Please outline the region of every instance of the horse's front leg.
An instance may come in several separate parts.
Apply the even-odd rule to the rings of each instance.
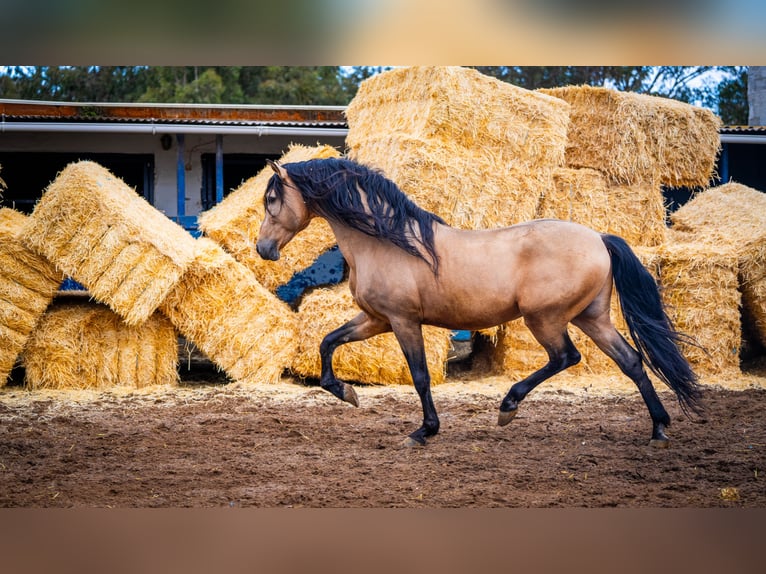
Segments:
[[[427,438],[437,434],[440,425],[437,413],[432,398],[430,386],[430,376],[427,364],[421,323],[407,321],[392,323],[394,333],[403,351],[417,392],[421,401],[423,413],[423,423],[421,427],[409,435],[404,442],[405,446],[425,445]]]
[[[358,407],[359,403],[357,395],[352,386],[337,379],[334,373],[332,363],[334,353],[337,347],[346,343],[364,340],[378,334],[386,332],[391,330],[391,326],[386,322],[371,316],[363,311],[350,321],[325,336],[320,345],[321,373],[320,386],[342,400]]]

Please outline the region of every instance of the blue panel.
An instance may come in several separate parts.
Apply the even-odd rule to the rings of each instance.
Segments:
[[[287,283],[277,288],[276,293],[278,297],[289,304],[295,304],[306,290],[311,287],[337,284],[343,280],[345,269],[345,261],[339,249],[336,245],[318,257],[310,267],[295,273]]]

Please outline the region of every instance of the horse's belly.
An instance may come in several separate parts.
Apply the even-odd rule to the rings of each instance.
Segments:
[[[488,328],[513,320],[521,316],[518,305],[508,297],[507,292],[504,298],[492,298],[480,292],[447,296],[439,302],[423,306],[423,322],[429,324],[451,329],[468,330],[476,330]]]

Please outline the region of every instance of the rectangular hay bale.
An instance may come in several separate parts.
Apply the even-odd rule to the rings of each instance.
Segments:
[[[269,180],[274,172],[268,165],[255,176],[245,181],[219,204],[198,216],[198,227],[209,237],[226,249],[238,261],[250,269],[261,284],[272,292],[281,285],[289,281],[293,274],[310,266],[316,258],[336,243],[333,233],[326,221],[316,218],[282,250],[279,261],[267,261],[262,259],[255,250],[260,225],[265,215],[263,197]],[[328,145],[309,147],[294,143],[280,159],[280,164],[341,156],[336,149]]]
[[[329,288],[319,288],[304,296],[298,311],[298,335],[299,347],[290,369],[298,376],[318,378],[321,373],[319,346],[323,337],[361,312],[354,302],[346,282]],[[342,379],[372,384],[412,384],[412,379],[405,358],[393,333],[385,333],[366,340],[340,346],[335,353],[333,363],[336,375]],[[427,362],[432,384],[444,383],[446,375],[446,363],[450,347],[450,331],[425,325],[423,331]]]
[[[659,246],[667,239],[666,208],[661,186],[648,183],[630,186],[609,184],[601,172],[587,168],[576,169],[568,168],[558,168],[553,173],[554,186],[545,192],[540,202],[537,214],[537,218],[555,218],[580,223],[601,232],[620,236],[633,246]]]
[[[380,169],[420,206],[439,215],[452,225],[467,229],[482,229],[506,226],[533,218],[541,191],[552,186],[552,169],[563,164],[567,130],[569,106],[563,101],[517,87],[483,75],[475,70],[458,67],[413,67],[395,69],[365,80],[347,109],[349,128],[347,140],[349,158]]]
[[[151,316],[185,270],[194,255],[194,239],[182,228],[152,206],[125,183],[94,162],[83,161],[69,164],[50,185],[37,204],[27,227],[25,241],[28,246],[56,264],[58,268],[86,287],[94,298],[106,304],[121,316],[128,324],[137,325]]]
[[[196,254],[188,269],[160,306],[161,311],[168,317],[182,335],[194,344],[233,379],[246,383],[259,382],[277,382],[291,363],[297,348],[295,315],[288,306],[259,283],[250,270],[236,260],[211,239],[203,237],[196,240]]]
[[[84,301],[80,303],[55,303],[47,310],[24,350],[22,357],[25,368],[25,382],[28,389],[107,389],[115,387],[141,388],[151,386],[175,386],[178,381],[178,353],[177,334],[171,323],[159,313],[155,313],[140,325],[130,326],[105,305]]]
[[[349,151],[349,157],[364,164],[377,168],[398,185],[405,194],[421,207],[442,217],[449,225],[463,229],[489,229],[507,226],[535,218],[541,191],[553,187],[553,168],[544,167],[534,170],[525,170],[503,160],[500,156],[489,153],[487,149],[475,150],[461,149],[453,153],[449,148],[434,142],[418,140],[405,136],[393,135],[385,138],[364,140]]]
[[[417,66],[393,69],[364,80],[346,110],[349,127],[347,144],[350,149],[356,148],[362,140],[399,136],[466,149],[481,149],[493,154],[502,153],[517,159],[519,168],[563,165],[570,106],[562,100],[524,89],[482,74],[474,69],[452,66]]]
[[[742,344],[741,317],[740,313],[741,295],[738,289],[738,271],[737,252],[728,247],[699,243],[686,243],[671,241],[659,249],[660,261],[660,280],[664,302],[669,314],[677,329],[693,337],[703,348],[683,344],[682,350],[696,372],[703,374],[713,374],[740,373],[740,351]]]
[[[64,277],[50,262],[27,248],[23,242],[24,229],[28,221],[28,216],[9,208],[1,208],[0,213],[0,388],[6,384],[7,378],[24,346],[44,312],[52,300]]]
[[[743,320],[757,337],[762,345],[766,346],[766,193],[735,182],[730,182],[698,194],[670,216],[674,232],[691,238],[696,242],[729,248],[738,254],[739,276],[739,287],[742,293],[742,310]]]
[[[597,169],[606,175],[610,183],[633,185],[651,182],[676,187],[706,187],[714,172],[716,159],[720,145],[719,132],[721,120],[709,110],[667,98],[619,91],[601,87],[582,85],[537,90],[542,93],[563,99],[571,105],[571,118],[566,149],[566,167]]]

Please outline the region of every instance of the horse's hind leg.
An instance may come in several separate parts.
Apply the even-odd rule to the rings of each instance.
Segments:
[[[636,350],[628,344],[611,322],[607,311],[596,317],[580,316],[572,322],[594,341],[599,348],[617,364],[623,373],[630,377],[636,385],[649,411],[653,425],[652,437],[649,444],[654,447],[665,448],[669,445],[669,440],[665,434],[665,429],[670,423],[670,417],[661,402],[643,366],[640,356]]]
[[[525,322],[532,333],[548,354],[549,360],[545,366],[513,385],[501,404],[498,420],[498,425],[503,426],[509,423],[516,415],[519,403],[538,385],[554,375],[579,362],[581,356],[572,342],[566,330],[566,326],[560,327],[526,318]]]
[[[341,345],[351,342],[364,340],[378,334],[386,332],[391,330],[391,326],[386,322],[362,312],[351,320],[325,336],[320,345],[321,373],[320,386],[342,400],[358,407],[359,403],[357,395],[352,386],[337,379],[334,373],[332,363],[334,351]]]

